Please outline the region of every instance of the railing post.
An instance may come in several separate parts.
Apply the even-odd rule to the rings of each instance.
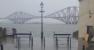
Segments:
[[[1,42],[0,47],[0,49],[3,50],[4,50],[3,44]]]
[[[71,36],[70,38],[70,50],[71,50]]]
[[[31,41],[31,50],[33,50],[33,35],[31,38],[32,43]]]
[[[44,50],[45,50],[45,36],[44,38]]]
[[[29,47],[30,49],[31,38],[31,34],[30,32],[29,39]]]
[[[55,39],[56,37],[56,50],[58,50],[58,40],[56,35]]]
[[[70,45],[69,38],[68,36],[67,39],[68,37],[67,42],[67,44],[68,50],[70,50],[70,46],[69,43]]]
[[[20,50],[21,45],[20,44],[20,37],[16,38],[18,39],[17,42],[18,40],[18,44],[17,47],[18,45],[18,50]]]

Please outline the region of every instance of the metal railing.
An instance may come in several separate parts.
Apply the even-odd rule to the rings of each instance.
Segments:
[[[55,41],[56,49],[57,50],[61,49],[62,50],[71,50],[71,39],[70,35],[72,34],[54,34]]]
[[[29,41],[29,46],[28,44],[29,48],[32,48],[29,50],[33,50],[33,37],[31,33],[17,33],[13,36],[15,36],[16,42],[16,48],[18,48],[18,50],[21,50],[22,45],[21,47],[22,43],[21,45],[21,38],[28,38],[29,39],[28,43]],[[22,36],[29,36],[27,37],[20,37]]]

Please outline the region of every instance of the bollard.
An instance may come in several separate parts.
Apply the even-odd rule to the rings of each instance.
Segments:
[[[1,50],[3,50],[3,45],[1,43]]]

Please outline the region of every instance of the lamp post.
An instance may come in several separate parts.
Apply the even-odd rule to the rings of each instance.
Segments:
[[[41,12],[40,10],[41,16],[41,50],[44,50],[44,36],[43,33],[44,35],[43,28],[43,14],[44,12],[43,7],[44,5],[42,1],[40,4],[41,8]]]

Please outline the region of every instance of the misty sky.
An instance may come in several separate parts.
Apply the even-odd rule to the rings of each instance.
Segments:
[[[11,14],[15,12],[19,12],[20,11],[28,13],[36,16],[40,16],[40,12],[39,14],[40,8],[40,2],[43,1],[44,3],[45,16],[46,15],[47,15],[62,9],[69,6],[79,6],[78,0],[0,0],[0,17],[6,17]]]

